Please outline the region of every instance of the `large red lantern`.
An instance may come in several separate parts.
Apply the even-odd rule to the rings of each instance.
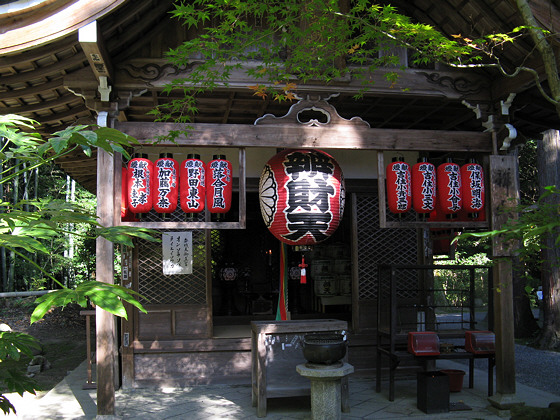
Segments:
[[[224,155],[214,155],[213,160],[208,163],[206,175],[206,193],[208,210],[212,213],[226,213],[231,209],[232,191],[232,166]]]
[[[179,181],[178,177],[179,173],[179,166],[177,161],[173,159],[173,155],[169,153],[160,154],[160,158],[154,162],[154,170],[152,194],[153,207],[156,212],[161,213],[172,213],[177,207]]]
[[[275,237],[286,244],[304,246],[313,245],[325,240],[337,229],[344,210],[345,194],[343,175],[340,167],[333,157],[319,150],[288,149],[281,152],[270,159],[265,166],[261,175],[259,186],[259,197],[262,216],[267,227]]]
[[[485,199],[484,180],[484,174],[482,166],[473,160],[461,167],[461,176],[463,200],[463,208],[472,218],[476,218],[480,212],[483,212]]]
[[[410,210],[412,202],[411,197],[411,172],[410,167],[404,160],[404,158],[393,158],[393,162],[389,164],[386,168],[387,200],[388,206],[390,211],[397,214],[406,212]]]
[[[129,210],[133,213],[148,213],[152,208],[152,198],[151,194],[153,170],[153,163],[148,159],[146,154],[139,155],[137,154],[130,160],[127,173],[128,195],[128,204]]]
[[[437,196],[439,205],[438,212],[441,210],[442,213],[446,215],[454,215],[461,210],[462,203],[461,180],[461,173],[459,165],[450,161],[449,161],[438,166],[437,171]]]
[[[180,170],[180,204],[183,211],[187,213],[199,213],[203,211],[205,207],[205,198],[206,194],[205,181],[205,165],[198,154],[188,154],[186,160],[182,162]]]
[[[435,209],[436,199],[436,171],[435,166],[423,159],[415,164],[412,169],[412,202],[413,208],[417,213],[424,214],[429,213]]]

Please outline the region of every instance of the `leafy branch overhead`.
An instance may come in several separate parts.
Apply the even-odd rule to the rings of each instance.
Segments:
[[[160,121],[191,122],[197,111],[195,95],[222,87],[227,87],[235,74],[242,73],[255,81],[247,86],[259,97],[282,101],[295,99],[298,86],[308,83],[323,85],[353,80],[360,81],[361,87],[356,97],[363,95],[374,83],[372,73],[382,71],[389,86],[403,88],[398,85],[399,69],[404,69],[394,47],[405,47],[409,53],[409,60],[414,66],[437,62],[457,67],[468,68],[484,67],[497,69],[503,76],[513,77],[522,72],[532,73],[538,88],[549,102],[558,105],[560,98],[555,89],[549,94],[542,88],[539,74],[523,62],[511,68],[502,65],[499,54],[508,45],[529,34],[534,40],[541,55],[550,50],[550,34],[538,26],[531,13],[527,0],[515,0],[525,24],[505,33],[495,33],[476,38],[463,34],[456,34],[448,38],[432,26],[414,22],[391,5],[383,5],[368,1],[311,0],[298,2],[270,0],[195,0],[176,2],[172,15],[184,24],[193,37],[167,53],[168,60],[180,68],[192,68],[186,76],[176,79],[165,87],[165,93],[180,89],[184,95],[160,106],[151,112]]]
[[[560,246],[560,207],[558,204],[560,201],[560,189],[555,186],[547,186],[544,193],[535,204],[520,206],[514,209],[508,207],[507,212],[515,211],[519,216],[509,220],[503,225],[501,229],[485,232],[466,232],[454,239],[454,241],[463,240],[470,238],[483,238],[501,236],[504,241],[521,241],[522,247],[516,251],[522,255],[529,255],[539,251],[543,245],[542,238],[546,235],[553,235],[555,246]]]
[[[250,0],[231,2],[227,0],[197,0],[189,2],[177,2],[172,15],[181,20],[188,29],[197,31],[198,35],[168,52],[168,59],[179,67],[197,63],[186,77],[175,79],[165,90],[184,89],[186,99],[174,101],[152,112],[162,120],[173,119],[186,123],[196,108],[193,95],[227,85],[234,72],[243,71],[257,82],[251,87],[257,96],[271,95],[276,100],[291,100],[297,84],[311,82],[327,84],[353,77],[361,80],[364,93],[372,83],[371,73],[379,68],[400,66],[398,59],[390,50],[396,46],[412,47],[412,61],[417,64],[439,61],[459,60],[466,63],[476,58],[469,55],[472,49],[453,39],[448,39],[429,25],[415,23],[391,6],[374,4],[364,0],[353,2],[348,8],[341,7],[338,0],[314,0],[303,2]],[[387,71],[388,83],[395,84],[396,71]]]

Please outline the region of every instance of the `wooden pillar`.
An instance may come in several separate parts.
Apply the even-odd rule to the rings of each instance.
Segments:
[[[522,404],[516,396],[513,309],[513,284],[511,255],[515,248],[514,244],[505,242],[502,237],[498,236],[493,238],[492,246],[495,263],[493,268],[494,282],[494,331],[496,335],[496,394],[488,399],[496,409],[508,409],[512,406]],[[517,173],[517,160],[515,156],[507,155],[492,155],[489,160],[490,168],[490,188],[491,226],[492,230],[499,229],[507,220],[515,217],[515,212],[505,211],[508,207],[516,206],[519,196],[519,189]]]
[[[115,381],[117,373],[115,360],[117,355],[115,319],[112,314],[97,307],[96,312],[96,334],[97,338],[96,345],[97,367],[97,416],[113,416],[115,412]],[[98,149],[97,162],[97,212],[100,223],[104,226],[112,226],[114,219],[113,181],[114,169],[114,158],[103,150]],[[114,284],[114,246],[112,242],[98,237],[96,245],[96,280],[110,284]]]

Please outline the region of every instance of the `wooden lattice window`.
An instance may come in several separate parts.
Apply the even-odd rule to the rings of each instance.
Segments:
[[[357,194],[358,251],[359,300],[376,299],[377,295],[378,276],[377,269],[378,264],[417,264],[417,235],[415,229],[400,229],[380,228],[378,219],[379,207],[377,194]],[[402,274],[398,281],[398,287],[403,290],[410,289],[413,296],[408,296],[405,290],[403,297],[414,297],[418,286],[418,278],[414,270]]]
[[[137,245],[139,258],[138,263],[138,292],[146,299],[141,299],[142,304],[156,305],[179,304],[207,304],[206,283],[206,248],[204,231],[195,229],[192,233],[193,243],[193,274],[164,275],[162,261],[162,244],[139,240]]]

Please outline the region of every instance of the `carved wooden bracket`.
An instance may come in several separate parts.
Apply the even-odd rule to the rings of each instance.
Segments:
[[[311,127],[321,127],[337,125],[352,126],[370,128],[370,124],[359,117],[353,117],[350,119],[346,119],[340,116],[335,107],[327,102],[331,97],[339,95],[335,94],[323,99],[319,96],[313,99],[312,95],[307,95],[306,99],[302,99],[298,97],[299,101],[290,108],[287,114],[281,117],[277,117],[271,114],[267,114],[259,118],[255,121],[254,125],[280,124],[293,125],[301,125]]]

